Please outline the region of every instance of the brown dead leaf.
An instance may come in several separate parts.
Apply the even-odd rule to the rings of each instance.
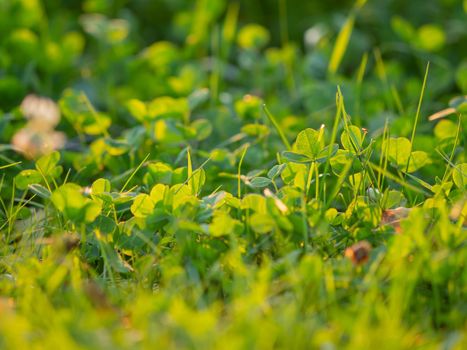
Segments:
[[[467,197],[464,198],[456,202],[451,209],[450,214],[450,218],[452,221],[456,221],[461,220],[463,226],[467,226]]]
[[[449,115],[457,112],[458,111],[454,108],[450,107],[451,108],[447,108],[435,113],[428,117],[428,120],[432,121],[443,118]]]

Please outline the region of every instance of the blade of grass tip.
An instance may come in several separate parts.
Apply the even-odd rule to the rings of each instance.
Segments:
[[[360,65],[357,72],[356,81],[357,86],[356,93],[357,93],[356,100],[355,115],[357,119],[357,125],[361,125],[360,107],[361,103],[362,82],[365,74],[368,61],[368,54],[369,53],[365,52],[360,63]]]
[[[459,114],[455,140],[453,146],[448,162],[448,166],[446,166],[445,172],[443,176],[443,180],[442,181],[444,182],[446,178],[449,171],[449,164],[452,164],[455,154],[455,151],[459,142],[461,127],[462,127],[461,120],[461,115]]]
[[[381,145],[381,154],[379,166],[386,171],[387,167],[388,159],[388,150],[389,130],[389,126],[388,119],[386,119],[383,131],[383,139]],[[384,177],[382,172],[378,172],[378,176],[377,180],[378,186],[379,188],[383,188],[384,181]]]
[[[19,165],[21,162],[18,163],[2,154],[1,153],[4,149],[3,147],[0,147],[0,158],[2,160],[6,163],[10,164],[12,163],[16,163],[12,166],[14,166],[19,169],[21,169],[21,167]],[[17,151],[17,149],[13,147],[9,148],[5,148],[8,149],[12,149],[16,151]]]
[[[5,178],[6,175],[4,174],[3,173],[0,181],[0,193],[2,189],[4,184]],[[0,195],[0,203],[2,206],[5,213],[7,212],[7,209],[4,202],[2,197]]]
[[[10,214],[6,219],[5,223],[1,226],[0,227],[0,231],[7,225],[9,225],[9,232],[12,227],[10,224],[12,224],[15,222],[16,218],[22,209],[32,202],[36,195],[34,194],[29,198],[26,201],[26,197],[27,193],[25,190],[21,198],[14,198],[14,202],[18,202],[19,203],[15,211],[10,213]]]
[[[308,167],[307,170],[307,172],[305,176],[305,187],[304,196],[305,202],[308,198],[308,194],[310,190],[312,178],[313,178],[313,172],[314,162],[311,162]]]
[[[210,77],[211,106],[217,103],[219,92],[219,87],[221,80],[221,54],[220,41],[221,33],[219,26],[215,26],[212,32],[211,37],[212,56],[210,57],[214,60],[213,65],[213,70]]]
[[[411,154],[417,126],[420,114],[421,107],[426,87],[427,79],[429,71],[430,63],[429,61],[426,66],[425,74],[424,77],[421,91],[419,99],[413,127],[411,136],[410,143],[409,155],[406,166],[405,173],[407,173],[409,166],[411,158]]]
[[[328,199],[327,198],[326,209],[327,207],[328,209],[332,202],[339,192],[352,166],[354,160],[350,160],[345,164],[344,168],[339,176],[332,192]]]
[[[207,7],[209,5],[208,1],[202,0],[196,0],[193,10],[191,14],[193,19],[192,25],[190,29],[190,38],[185,42],[188,44],[189,52],[192,53],[196,50],[201,50],[200,54],[205,55],[204,46],[206,38],[209,34],[210,24],[212,24],[209,14],[210,12]]]
[[[441,156],[452,169],[453,171],[456,170],[461,174],[464,176],[466,176],[467,174],[462,171],[458,165],[459,164],[454,164],[451,159],[448,158],[446,154],[445,156],[439,149],[435,149],[437,153]],[[444,182],[444,179],[443,180]]]
[[[332,130],[331,134],[331,138],[329,144],[329,149],[326,161],[324,170],[324,174],[327,174],[329,169],[330,163],[330,159],[332,152],[332,146],[334,143],[337,137],[338,126],[339,126],[340,115],[342,112],[342,107],[343,101],[340,89],[338,89],[336,93],[336,107],[337,107]],[[325,179],[322,183],[323,185],[321,190],[323,193],[324,197],[326,196],[325,191],[325,186],[326,182]]]
[[[208,197],[215,195],[222,187],[224,185],[220,185],[212,191],[209,195]]]
[[[336,42],[333,49],[328,67],[328,72],[332,74],[336,73],[347,48],[352,33],[355,20],[355,14],[352,12],[347,19],[340,31],[337,37]]]
[[[405,113],[400,97],[398,92],[394,84],[391,84],[390,88],[391,94],[396,105],[396,109],[397,108],[400,115],[404,115]]]
[[[338,35],[332,52],[330,61],[328,67],[328,72],[334,75],[337,71],[348,46],[353,29],[357,12],[364,6],[367,0],[360,0],[355,3],[354,7],[340,31]]]
[[[0,195],[0,203],[3,209],[4,213],[8,213],[8,210],[6,205],[2,197]],[[1,180],[0,183],[0,191],[2,190],[4,181],[5,175],[3,175]],[[5,221],[4,225],[0,226],[0,231],[2,230],[4,226],[5,226],[9,223],[8,218]]]
[[[175,160],[174,163],[173,161],[174,165],[176,165],[180,164],[185,158],[185,153],[187,152],[188,148],[188,146],[187,146],[180,151]]]
[[[46,175],[43,173],[42,169],[38,166],[37,165],[37,169],[45,183],[47,188],[50,191],[48,192],[53,192],[51,188],[50,184],[47,179]],[[55,186],[56,185],[55,180],[52,178],[54,182]]]
[[[194,186],[194,183],[191,182],[192,177],[198,172],[202,169],[204,168],[204,166],[213,158],[210,156],[196,169],[191,171],[191,174],[190,174],[190,170],[188,170],[188,173],[191,175],[188,175],[187,178],[183,184],[184,185],[188,184],[190,181],[191,185],[189,186]],[[191,160],[191,156],[189,156],[190,158],[188,168],[189,169],[192,169]],[[180,190],[183,187],[179,187],[175,192],[176,195]],[[235,174],[234,176],[233,174],[234,178],[236,178]]]
[[[0,165],[0,170],[3,170],[10,167],[16,166],[22,163],[23,162],[19,161],[17,162],[16,162],[8,164],[1,166]]]
[[[342,116],[344,123],[344,129],[349,137],[349,141],[354,151],[358,157],[362,165],[363,165],[363,163],[360,157],[361,150],[360,145],[358,148],[357,146],[359,142],[358,141],[355,135],[351,132],[350,131],[350,127],[352,124],[350,118],[346,112],[345,107],[343,96],[339,85],[338,87],[338,91],[342,100]]]
[[[361,86],[365,74],[368,61],[368,52],[365,52],[363,56],[357,73],[356,80],[358,86]]]
[[[191,178],[193,173],[192,164],[192,162],[190,149],[188,146],[187,151],[187,180]]]
[[[383,172],[383,175],[388,178],[402,186],[402,187],[407,188],[415,192],[426,195],[427,193],[411,184],[403,180],[392,174],[388,171],[386,171],[378,166],[370,162],[369,161],[369,166],[374,170],[379,172]]]
[[[288,151],[292,150],[291,149],[291,146],[284,133],[282,129],[274,117],[270,112],[265,104],[263,104],[263,109],[266,115],[270,121],[273,125],[280,137],[282,142]]]
[[[308,228],[307,215],[306,204],[306,200],[304,196],[302,196],[301,199],[301,209],[300,211],[302,220],[303,240],[304,240],[303,245],[303,252],[306,253],[309,241],[308,236]]]
[[[350,133],[350,125],[352,125],[349,117],[345,109],[345,105],[343,96],[339,85],[337,88],[339,96],[341,103],[341,113],[344,124],[344,129],[349,137],[349,140],[350,144],[354,151],[356,155],[356,157],[362,166],[363,168],[364,166],[364,162],[362,159],[361,151],[360,147],[357,147],[358,143],[355,136],[351,131]],[[332,193],[331,200],[336,196],[336,193]],[[353,162],[354,161],[351,161],[350,166],[352,166]]]
[[[143,165],[149,157],[151,155],[148,153],[145,158],[141,161],[137,168],[133,171],[129,177],[120,191],[120,193],[123,193],[129,183],[138,171]]]
[[[310,190],[311,186],[311,181],[313,174],[314,171],[315,173],[315,198],[318,199],[319,197],[319,177],[318,164],[315,162],[311,162],[308,170],[309,172],[307,183],[307,185],[305,194],[305,198],[308,198],[308,194]],[[318,143],[321,141],[324,135],[324,130],[325,126],[326,125],[322,124],[319,130],[318,139],[317,138]],[[328,155],[330,154],[329,152]]]
[[[16,181],[14,177],[13,179],[12,188],[12,192],[8,210],[9,211],[4,213],[8,213],[8,217],[11,218],[13,217],[13,210],[15,201],[16,185]],[[8,241],[9,243],[10,239],[11,233],[13,229],[13,225],[9,224],[8,227],[7,243]]]
[[[350,132],[350,126],[353,125],[350,118],[345,109],[345,105],[342,93],[338,85],[338,91],[342,99],[342,116],[344,123],[344,130],[348,133],[349,137],[350,144],[353,149],[360,164],[365,168],[365,166],[368,161],[363,158],[362,147],[358,145],[359,143],[354,133]],[[373,187],[377,181],[376,177],[371,168],[369,168],[370,182]]]
[[[433,187],[428,183],[408,173],[407,176],[411,178],[413,180],[418,183],[425,188],[433,192]]]
[[[96,240],[98,241],[99,246],[102,256],[104,263],[104,267],[103,276],[105,279],[107,274],[106,272],[108,269],[109,273],[109,277],[112,284],[113,285],[115,285],[115,279],[110,261],[110,259],[107,253],[106,248],[103,243],[101,239]]]
[[[384,87],[385,92],[384,93],[384,98],[386,99],[387,107],[388,109],[393,110],[394,110],[393,102],[391,97],[393,96],[390,93],[390,86],[386,72],[385,66],[382,57],[381,53],[379,49],[375,49],[373,53],[375,58],[376,66],[376,71],[378,76]]]
[[[243,161],[249,146],[248,142],[246,145],[245,143],[244,149],[240,158],[238,166],[237,177],[237,193],[239,200],[241,197],[241,169]]]
[[[68,170],[63,181],[63,184],[62,185],[66,184],[68,180],[71,173],[71,168],[68,168]]]
[[[222,45],[221,51],[223,60],[227,60],[229,56],[231,48],[232,43],[235,37],[240,6],[239,2],[235,1],[235,2],[230,3],[227,11],[223,27],[222,34],[222,41],[221,45]]]

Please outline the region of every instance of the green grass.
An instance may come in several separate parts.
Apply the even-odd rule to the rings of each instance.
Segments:
[[[0,349],[131,349],[135,348],[192,349],[337,349],[462,349],[467,347],[467,223],[466,96],[466,61],[461,52],[467,33],[460,25],[466,10],[459,1],[434,1],[428,6],[409,6],[404,1],[349,2],[335,4],[277,0],[261,2],[231,1],[98,1],[70,2],[5,0],[0,3]],[[25,100],[29,92],[47,98]],[[52,119],[59,107],[61,120]]]

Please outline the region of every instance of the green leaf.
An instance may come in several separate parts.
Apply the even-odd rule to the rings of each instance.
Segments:
[[[276,227],[276,224],[274,219],[271,215],[259,213],[254,213],[250,218],[250,222],[249,222],[251,227],[256,233],[263,234],[270,232]]]
[[[130,146],[127,142],[126,140],[121,140],[123,139],[117,140],[109,137],[104,138],[105,150],[109,155],[114,156],[119,156],[124,154],[128,152],[130,148]]]
[[[270,36],[269,32],[263,27],[259,25],[255,24],[250,24],[243,27],[239,32],[237,41],[240,47],[246,49],[259,49],[265,46],[269,42]]]
[[[41,182],[43,178],[39,171],[31,169],[27,169],[29,170],[24,170],[19,173],[15,178],[15,182],[17,187],[22,190],[23,190],[27,189],[29,185],[34,184],[40,183]]]
[[[269,134],[269,129],[266,125],[249,123],[251,124],[246,124],[241,128],[241,132],[253,137],[264,137],[264,136]]]
[[[130,209],[132,214],[136,217],[143,218],[149,215],[153,212],[155,205],[153,201],[149,195],[145,194],[140,194],[136,196]]]
[[[148,115],[150,119],[163,119],[172,118],[187,121],[189,117],[190,111],[188,103],[188,99],[184,98],[174,98],[166,96],[162,96],[155,99],[148,103]]]
[[[81,187],[75,184],[69,183],[58,187],[51,195],[51,200],[54,205],[64,216],[66,218],[76,223],[91,222],[101,213],[101,204],[84,197],[82,194]]]
[[[434,129],[434,133],[436,137],[437,138],[441,140],[452,138],[456,137],[457,131],[457,125],[453,122],[452,121],[447,119],[440,120],[437,124]]]
[[[94,221],[91,226],[100,231],[100,232],[105,234],[109,234],[113,233],[117,226],[114,220],[110,218],[103,215],[99,215]]]
[[[343,131],[341,135],[341,141],[343,148],[353,153],[359,152],[362,148],[363,143],[364,139],[364,136],[360,128],[356,127],[358,126],[351,125],[348,129]]]
[[[49,199],[51,195],[51,193],[48,189],[43,186],[39,184],[32,184],[28,186],[31,191],[40,197],[45,199]]]
[[[462,93],[467,93],[467,60],[464,60],[458,67],[456,73],[456,81]]]
[[[340,149],[338,149],[336,153],[332,158],[331,156],[330,162],[332,170],[336,175],[340,175],[350,162],[354,162],[353,161],[355,157],[354,153],[352,153],[346,150]],[[357,171],[357,172],[362,170],[361,165],[360,167],[360,162],[355,162],[352,166],[352,172]]]
[[[196,170],[195,170],[191,176],[191,177],[188,182],[189,187],[191,190],[191,194],[195,196],[197,196],[200,192],[206,180],[206,177],[204,169],[200,168]]]
[[[102,210],[102,207],[96,202],[88,200],[84,208],[85,213],[84,220],[84,221],[89,223],[94,221],[95,220],[97,216],[99,216]],[[76,220],[77,223],[81,220]]]
[[[456,109],[458,113],[467,113],[467,96],[459,96],[454,98],[449,101],[449,106]]]
[[[312,159],[307,156],[303,154],[290,151],[284,151],[283,153],[282,151],[282,156],[287,160],[291,162],[298,163],[309,163],[313,161]]]
[[[100,194],[106,192],[110,192],[111,188],[111,185],[109,180],[102,178],[100,178],[93,182],[92,187],[91,185],[92,190],[92,194]]]
[[[342,223],[343,219],[343,215],[340,213],[334,208],[329,208],[325,213],[325,215],[326,221],[332,225],[338,225]]]
[[[190,110],[192,111],[200,106],[209,100],[210,95],[209,93],[209,89],[205,88],[200,89],[196,90],[188,96],[188,102]]]
[[[407,42],[409,43],[414,42],[415,39],[416,41],[416,35],[417,35],[416,31],[412,25],[411,24],[411,23],[399,16],[394,16],[391,20],[391,26],[394,31],[403,39]]]
[[[154,184],[159,183],[170,185],[172,182],[172,174],[173,172],[170,166],[166,164],[161,162],[156,162],[158,163],[153,163],[148,165],[147,170],[147,178],[150,186]]]
[[[243,225],[238,220],[234,219],[225,211],[220,210],[215,212],[212,222],[209,226],[209,232],[212,236],[217,237],[233,234],[240,234],[243,229]]]
[[[54,177],[57,176],[56,172],[57,174],[56,166],[60,159],[60,153],[56,151],[55,151],[51,153],[43,156],[39,158],[36,162],[36,169],[40,172],[45,176],[50,176]],[[61,169],[57,171],[59,172],[58,176],[61,173]]]
[[[143,121],[145,120],[148,113],[147,108],[145,103],[139,100],[135,99],[130,99],[132,100],[127,101],[125,105],[127,109],[133,117],[139,121]]]
[[[250,180],[250,186],[256,188],[262,188],[267,186],[271,184],[272,180],[268,178],[264,177],[255,177]]]
[[[256,120],[260,118],[260,113],[261,109],[262,101],[259,97],[252,95],[247,94],[243,96],[243,98],[235,102],[234,107],[236,112],[242,119],[247,120]]]
[[[150,197],[154,204],[156,204],[161,201],[163,201],[166,193],[167,190],[168,192],[168,186],[163,184],[157,184],[151,189],[150,196]]]
[[[105,255],[107,259],[108,262],[113,270],[119,273],[127,273],[133,271],[133,268],[124,260],[122,258],[118,252],[108,243],[106,242],[102,242],[100,246],[101,249],[105,251]]]
[[[191,125],[195,132],[195,139],[199,141],[205,140],[205,139],[209,137],[212,132],[213,128],[211,123],[206,119],[199,119],[194,121]]]
[[[400,137],[398,138],[390,138],[389,141],[385,141],[383,148],[384,149],[388,148],[388,156],[391,162],[395,163],[400,169],[406,166],[410,155],[411,149],[411,142],[406,138]]]
[[[425,165],[429,162],[429,158],[427,153],[422,151],[415,151],[411,153],[409,165],[407,171],[408,172],[410,173],[415,171],[419,169]],[[401,170],[405,170],[404,168]]]
[[[96,135],[106,133],[111,123],[111,118],[108,116],[95,110],[84,92],[79,92],[68,88],[63,94],[62,98],[60,99],[59,104],[64,115],[74,127],[77,131],[91,135]]]
[[[321,163],[325,162],[329,157],[333,157],[337,152],[339,150],[339,146],[336,144],[331,145],[333,146],[327,146],[320,151],[315,160],[316,162]],[[331,147],[331,149],[328,148]]]
[[[321,144],[319,139],[320,133],[314,129],[308,128],[299,133],[296,140],[295,145],[295,151],[305,155],[312,159],[316,158],[321,149]]]
[[[102,178],[100,178],[93,182],[93,183],[91,187],[91,197],[97,202],[101,204],[110,204],[114,201],[110,193],[111,188],[111,184],[109,180]]]
[[[446,40],[445,34],[443,30],[440,26],[433,24],[426,24],[419,28],[417,32],[417,39],[416,44],[421,48],[428,51],[437,51],[441,49],[444,45]]]
[[[389,190],[384,193],[383,198],[383,209],[388,209],[401,206],[405,204],[405,198],[403,194],[399,191],[393,190]]]
[[[467,185],[467,163],[463,163],[455,166],[453,173],[453,180],[457,187],[461,189],[464,189]]]
[[[267,212],[266,203],[266,198],[258,194],[248,194],[242,199],[242,203],[241,205],[242,209],[250,209],[259,213],[265,213]]]
[[[270,179],[274,180],[277,176],[281,176],[280,175],[286,167],[286,165],[284,162],[283,164],[279,164],[274,166],[268,171],[267,175]]]

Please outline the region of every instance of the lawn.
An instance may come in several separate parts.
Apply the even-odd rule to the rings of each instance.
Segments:
[[[0,349],[467,349],[467,118],[467,0],[346,0],[340,1],[260,0],[0,0]]]

